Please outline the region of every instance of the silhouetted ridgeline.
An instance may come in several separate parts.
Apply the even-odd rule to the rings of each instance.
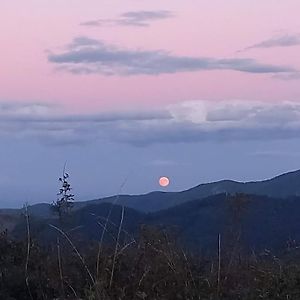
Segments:
[[[118,198],[117,204],[127,206],[143,212],[153,212],[168,208],[193,200],[200,200],[207,197],[223,193],[233,194],[240,193],[267,196],[275,198],[286,198],[292,196],[300,196],[300,170],[287,173],[268,180],[244,183],[228,180],[224,180],[212,183],[202,184],[188,190],[180,192],[154,192],[142,195],[119,195]],[[40,204],[33,205],[29,208],[31,215],[48,218],[52,213],[49,204],[42,203]],[[91,204],[97,204],[106,202],[113,203],[116,201],[116,196],[80,202],[76,201],[73,209],[76,210]],[[0,210],[0,214],[10,211],[10,213],[19,213],[18,209],[10,210]]]

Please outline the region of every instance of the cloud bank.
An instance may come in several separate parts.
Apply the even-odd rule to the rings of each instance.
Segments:
[[[152,75],[169,74],[181,72],[194,72],[208,70],[231,70],[249,73],[264,74],[276,74],[296,71],[290,67],[273,65],[260,63],[255,60],[245,58],[239,59],[235,58],[229,59],[221,59],[202,57],[178,56],[162,50],[152,50],[152,51],[136,49],[124,49],[116,46],[108,45],[101,41],[85,37],[77,37],[60,53],[51,52],[48,56],[48,61],[56,65],[60,69],[76,74],[84,73],[87,74],[118,75],[124,76],[135,75]]]
[[[121,14],[117,18],[113,19],[100,19],[87,21],[80,24],[82,26],[96,27],[109,26],[125,26],[144,27],[148,27],[152,22],[156,21],[171,18],[175,16],[172,12],[165,10],[158,10],[156,11],[131,11]]]
[[[171,105],[159,110],[116,112],[109,112],[83,115],[67,114],[55,107],[39,104],[17,104],[0,103],[0,137],[9,137],[31,139],[35,139],[45,144],[56,145],[80,145],[98,140],[120,143],[127,143],[137,146],[145,146],[158,143],[191,143],[208,141],[219,142],[228,142],[242,140],[263,140],[261,141],[288,139],[300,139],[300,103],[294,102],[283,102],[274,104],[266,102],[250,101],[202,101],[189,101]]]

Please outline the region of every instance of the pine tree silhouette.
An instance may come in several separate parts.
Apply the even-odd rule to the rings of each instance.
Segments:
[[[63,176],[59,178],[60,183],[61,181],[61,186],[57,195],[58,197],[57,201],[53,202],[53,207],[56,212],[58,212],[60,219],[62,219],[71,213],[70,212],[70,211],[74,204],[74,194],[71,193],[72,188],[69,182],[69,175],[66,171],[65,173],[65,168],[64,166],[63,175]]]

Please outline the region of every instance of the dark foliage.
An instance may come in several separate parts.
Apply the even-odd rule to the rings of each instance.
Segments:
[[[218,255],[217,236],[215,240],[216,250],[208,257],[194,256],[183,251],[176,240],[176,236],[165,230],[150,227],[142,226],[138,238],[131,237],[115,240],[116,244],[107,245],[100,248],[98,243],[93,243],[77,246],[77,241],[68,241],[68,235],[64,236],[59,231],[55,232],[62,242],[46,247],[41,247],[35,240],[31,239],[30,244],[30,254],[28,262],[28,285],[25,280],[25,269],[27,258],[27,241],[12,241],[5,231],[0,236],[0,300],[25,299],[89,299],[109,300],[168,299],[172,300],[181,299],[204,299],[208,300],[227,299],[243,299],[247,300],[262,299],[300,299],[300,254],[298,249],[294,244],[279,258],[267,250],[261,253],[252,253],[246,256],[237,250],[233,251],[235,244],[229,244],[221,249],[220,266],[218,271]],[[220,270],[220,282],[216,278]],[[234,240],[236,235],[232,234]]]
[[[52,207],[54,211],[58,213],[61,220],[66,218],[69,215],[70,211],[74,204],[74,194],[71,193],[72,188],[68,180],[69,179],[69,175],[64,169],[63,176],[59,178],[59,180],[61,184],[61,186],[59,190],[58,197],[57,201],[53,203]]]

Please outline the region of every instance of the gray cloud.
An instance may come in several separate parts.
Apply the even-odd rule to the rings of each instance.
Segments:
[[[163,110],[115,112],[107,112],[95,114],[67,114],[62,111],[60,107],[35,103],[16,103],[0,102],[0,136],[9,136],[13,135],[17,138],[22,138],[33,137],[47,144],[62,145],[73,144],[81,144],[92,141],[96,138],[108,138],[110,134],[108,133],[110,128],[117,128],[118,126],[126,128],[126,123],[130,124],[142,122],[147,122],[172,119],[169,111]]]
[[[165,19],[174,17],[174,14],[172,12],[165,10],[158,10],[156,11],[131,11],[121,14],[117,18],[113,19],[100,19],[87,21],[80,24],[80,25],[85,26],[95,27],[110,26],[126,26],[145,27],[149,26],[151,22]]]
[[[294,102],[284,102],[273,104],[266,102],[240,101],[221,101],[217,102],[205,101],[192,101],[168,106],[160,110],[152,110],[136,112],[131,111],[123,112],[110,112],[95,114],[80,115],[74,114],[65,114],[60,108],[34,104],[14,104],[0,103],[0,137],[8,137],[13,136],[18,139],[35,139],[47,145],[81,145],[99,140],[121,143],[127,143],[137,146],[144,146],[159,143],[190,143],[207,141],[222,142],[245,140],[264,140],[299,139],[300,123],[300,103]]]
[[[287,47],[296,46],[300,45],[300,34],[295,34],[297,35],[285,35],[276,37],[269,39],[263,41],[246,48],[245,50],[247,50],[257,48],[264,48],[283,47]]]
[[[16,113],[10,114],[0,113],[0,123],[16,122],[25,123],[37,123],[40,125],[43,123],[82,123],[80,124],[89,123],[105,123],[119,121],[139,121],[164,120],[170,119],[171,115],[166,111],[162,111],[138,112],[130,111],[124,113],[118,112],[104,113],[84,115],[74,114],[65,114],[67,115],[60,114],[56,115],[52,114],[27,113],[23,114]]]
[[[260,63],[252,59],[220,59],[200,57],[179,56],[173,55],[168,52],[159,50],[155,51],[123,49],[115,46],[107,45],[101,41],[84,37],[78,37],[71,42],[62,53],[50,53],[48,56],[48,61],[59,66],[59,68],[74,73],[98,73],[106,75],[123,75],[123,76],[144,74],[149,75],[169,74],[179,72],[193,72],[205,70],[232,70],[251,73],[277,73],[296,72],[293,68]]]

